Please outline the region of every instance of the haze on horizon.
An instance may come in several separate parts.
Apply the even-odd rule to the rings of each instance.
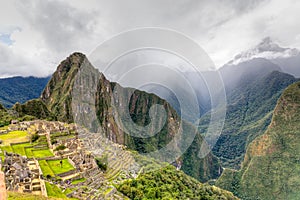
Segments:
[[[279,0],[249,0],[243,1],[221,0],[192,0],[175,2],[171,0],[163,1],[156,0],[152,1],[141,0],[123,1],[100,1],[94,0],[80,1],[40,0],[36,1],[32,0],[27,1],[13,0],[1,2],[0,15],[0,77],[20,76],[47,76],[53,73],[59,63],[74,51],[79,51],[88,55],[100,44],[107,39],[123,31],[143,27],[161,27],[176,30],[194,39],[209,55],[218,68],[226,63],[239,53],[252,47],[266,37],[270,37],[277,43],[284,47],[291,47],[300,48],[300,23],[299,19],[300,1],[294,0],[283,1]]]

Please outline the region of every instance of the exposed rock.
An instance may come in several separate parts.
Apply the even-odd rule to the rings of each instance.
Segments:
[[[218,161],[212,154],[208,154],[203,160],[198,158],[200,146],[204,141],[193,126],[183,121],[180,125],[180,118],[174,109],[164,100],[153,94],[148,93],[130,88],[124,88],[118,84],[109,82],[102,73],[98,72],[89,62],[83,54],[78,53],[74,53],[60,64],[42,94],[41,98],[48,108],[54,114],[58,121],[71,122],[79,122],[93,132],[101,133],[112,141],[125,145],[141,153],[148,153],[164,147],[168,144],[171,150],[166,151],[164,157],[169,158],[175,157],[176,151],[184,155],[178,160],[183,160],[183,168],[185,172],[203,181],[218,177],[219,173],[219,165]],[[134,129],[142,136],[147,136],[154,130],[159,129],[158,133],[150,137],[143,138],[139,137],[133,137],[132,130]],[[181,145],[180,140],[186,140],[186,145],[190,145],[193,150],[186,154],[184,151],[188,146]],[[153,105],[158,105],[165,110],[165,115],[160,115],[158,107],[153,108]],[[129,115],[122,114],[122,111],[129,109]],[[146,127],[140,131],[139,127]],[[130,128],[133,123],[135,128]],[[152,120],[156,122],[151,124]],[[79,78],[75,75],[80,75]],[[195,164],[192,167],[191,163]],[[130,131],[128,133],[128,126]]]

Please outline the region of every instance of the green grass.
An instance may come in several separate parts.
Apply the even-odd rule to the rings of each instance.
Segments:
[[[48,174],[49,175],[53,177],[55,176],[55,175],[52,170],[49,166],[46,160],[40,160],[38,161],[41,168],[42,172],[45,178]]]
[[[13,152],[13,148],[12,150],[11,146],[2,146],[0,147],[1,151],[0,156],[3,162],[5,158],[4,154],[4,151],[9,152]]]
[[[8,128],[8,126],[3,126],[5,127],[0,127],[0,130],[7,130]]]
[[[23,147],[28,147],[32,145],[29,143],[23,143],[21,144],[15,144],[11,145],[11,147],[14,153],[24,156],[26,156],[25,148]]]
[[[27,132],[23,131],[13,131],[11,132],[10,132],[6,134],[0,135],[0,140],[4,141],[3,142],[3,144],[8,145],[12,143],[26,142],[29,141],[29,134]]]
[[[19,199],[26,200],[55,200],[68,199],[70,198],[62,198],[48,197],[40,196],[29,194],[20,193],[14,192],[8,192],[8,200],[21,200]]]
[[[72,188],[66,188],[64,192],[64,194],[68,195],[69,194],[71,193],[76,189]]]
[[[55,185],[51,184],[47,182],[45,182],[47,193],[49,197],[65,198],[67,198],[65,194],[62,192],[60,188]]]
[[[61,160],[48,160],[47,162],[50,168],[51,168],[54,173],[54,174],[58,174],[62,173],[67,172],[74,169],[74,168],[68,161],[68,159],[63,159],[62,162],[63,160],[62,167],[60,163]]]
[[[50,157],[54,156],[52,152],[48,149],[43,149],[41,150],[32,150],[32,153],[35,158],[43,158]]]
[[[32,150],[34,150],[34,148],[32,147],[27,148],[29,147],[25,148],[23,149],[25,149],[25,153],[28,159],[29,158],[33,158],[34,156]]]
[[[5,152],[3,151],[10,152],[11,152],[12,154],[13,150],[11,146],[1,146],[2,151]]]
[[[81,178],[79,179],[73,180],[72,183],[74,185],[87,181],[86,180],[85,178]]]
[[[2,162],[4,161],[5,157],[3,152],[0,148],[0,158]]]

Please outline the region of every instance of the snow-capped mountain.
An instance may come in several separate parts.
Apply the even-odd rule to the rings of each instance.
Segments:
[[[284,48],[273,42],[270,37],[267,37],[262,40],[257,46],[241,53],[234,57],[234,59],[229,62],[225,65],[238,65],[245,62],[258,58],[263,58],[268,60],[279,66],[282,70],[283,72],[291,74],[295,76],[296,77],[300,77],[300,52],[298,49],[294,48]]]
[[[232,60],[227,64],[232,64],[236,65],[243,62],[256,58],[263,58],[271,60],[273,59],[282,58],[287,58],[295,56],[300,55],[300,53],[298,49],[292,48],[284,48],[273,42],[270,37],[267,37],[262,40],[258,45],[251,49],[243,52],[235,56],[233,60]]]

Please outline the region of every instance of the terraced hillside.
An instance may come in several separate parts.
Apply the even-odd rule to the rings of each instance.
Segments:
[[[128,193],[123,189],[130,187],[134,191],[136,190],[134,185],[130,186],[124,186],[132,181],[141,181],[145,175],[147,180],[157,182],[157,187],[166,188],[177,188],[176,191],[170,191],[173,195],[173,199],[180,199],[184,196],[190,196],[195,189],[201,189],[200,192],[195,193],[190,197],[211,199],[209,198],[237,199],[230,193],[212,186],[204,185],[180,171],[166,163],[161,163],[150,158],[141,155],[136,152],[128,151],[125,146],[114,143],[100,134],[88,132],[85,128],[81,128],[73,124],[37,120],[35,121],[21,122],[5,127],[8,131],[0,136],[4,143],[0,146],[3,160],[3,169],[6,175],[6,183],[7,189],[15,192],[9,192],[9,199],[16,199],[20,198],[29,199],[43,198],[56,199],[56,198],[65,199],[151,199],[148,194],[134,193]],[[163,181],[175,178],[173,182],[157,181],[155,177],[148,177],[149,174],[159,174]],[[16,178],[17,174],[24,174],[24,177],[27,181],[25,185]],[[10,140],[12,135],[17,139],[22,140],[22,142],[14,143]],[[156,190],[151,183],[143,184],[148,189],[152,188]],[[182,187],[186,189],[180,192],[179,196],[177,190]],[[161,197],[156,198],[167,197],[162,189]],[[12,129],[22,129],[22,131],[9,131]],[[17,188],[24,193],[16,193]],[[26,194],[31,190],[32,195]],[[34,137],[23,137],[25,136],[36,136]],[[176,177],[182,181],[178,182]],[[106,166],[105,168],[99,166]]]

